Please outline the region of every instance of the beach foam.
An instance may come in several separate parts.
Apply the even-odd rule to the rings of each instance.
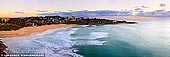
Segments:
[[[78,28],[64,27],[66,28],[62,28],[50,29],[44,32],[40,33],[33,33],[32,35],[28,36],[19,37],[11,38],[6,38],[2,40],[8,45],[11,52],[14,53],[45,53],[46,55],[46,57],[82,57],[82,56],[75,53],[74,52],[75,49],[71,47],[73,46],[71,45],[74,45],[72,41],[69,40],[73,38],[70,35],[74,33]]]
[[[106,32],[91,32],[91,34],[90,32],[88,36],[79,36],[74,38],[74,41],[75,45],[105,45],[103,44],[107,41],[96,40],[98,39],[108,37],[108,33]]]
[[[9,38],[5,38],[3,39],[5,43],[9,46],[9,50],[10,49],[12,53],[45,53],[46,55],[46,57],[84,57],[80,55],[75,53],[75,52],[79,50],[77,50],[71,46],[78,45],[105,45],[103,44],[107,41],[101,41],[96,39],[107,37],[108,37],[108,33],[104,32],[90,32],[88,36],[81,36],[77,38],[78,37],[73,37],[72,34],[75,34],[79,28],[83,28],[82,27],[81,25],[80,27],[67,27],[51,29],[48,30],[40,33],[41,32],[30,34],[32,35],[19,37]],[[87,27],[85,26],[83,26],[83,27]],[[81,33],[83,33],[82,31]]]
[[[94,37],[94,39],[102,38],[107,37],[108,37],[108,33],[106,32],[93,32],[89,34],[93,37]]]

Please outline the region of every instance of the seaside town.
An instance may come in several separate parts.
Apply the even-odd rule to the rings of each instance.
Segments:
[[[136,24],[136,22],[130,22],[122,21],[112,20],[104,19],[90,18],[86,17],[88,18],[81,17],[71,16],[72,17],[66,16],[68,17],[54,16],[47,16],[43,17],[32,17],[16,18],[9,18],[3,17],[5,18],[0,18],[0,31],[6,31],[17,30],[24,27],[33,26],[49,25],[52,24],[71,24],[86,25],[95,25],[110,24],[122,24],[120,23],[129,24]]]

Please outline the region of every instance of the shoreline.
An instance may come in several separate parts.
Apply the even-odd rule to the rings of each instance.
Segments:
[[[49,25],[45,25],[34,27],[29,26],[31,27],[25,27],[15,31],[0,31],[0,38],[4,38],[17,37],[21,36],[30,35],[35,32],[42,32],[49,29],[59,28],[63,27],[72,26],[79,26],[76,24],[53,24]]]

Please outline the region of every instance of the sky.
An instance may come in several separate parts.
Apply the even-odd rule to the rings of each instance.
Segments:
[[[8,17],[25,16],[36,16],[37,14],[44,13],[48,13],[64,11],[75,11],[86,10],[90,10],[94,11],[97,10],[128,10],[128,11],[136,9],[140,10],[142,7],[142,10],[147,12],[148,11],[152,11],[162,9],[164,8],[165,10],[170,11],[170,0],[0,0],[0,17]]]

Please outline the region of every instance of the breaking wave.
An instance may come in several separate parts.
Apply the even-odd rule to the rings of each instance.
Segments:
[[[64,27],[62,28],[50,29],[46,31],[42,32],[32,33],[31,35],[27,36],[17,37],[11,38],[7,38],[3,39],[3,40],[7,45],[8,46],[11,53],[45,53],[46,55],[46,57],[83,57],[82,55],[76,54],[76,51],[79,51],[75,49],[77,48],[74,48],[71,46],[76,45],[104,45],[102,44],[106,42],[104,41],[100,41],[95,39],[106,37],[107,37],[107,33],[103,32],[91,32],[89,36],[86,36],[89,38],[86,38],[86,39],[90,39],[89,40],[85,40],[85,39],[84,37],[84,40],[74,40],[79,38],[72,37],[71,34],[73,34],[80,28],[76,27]]]

